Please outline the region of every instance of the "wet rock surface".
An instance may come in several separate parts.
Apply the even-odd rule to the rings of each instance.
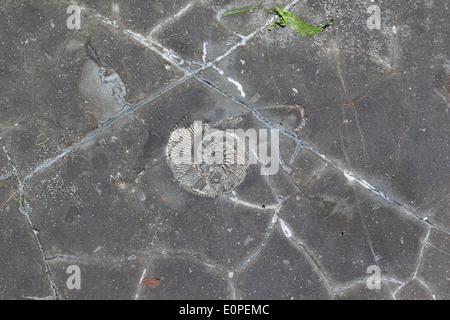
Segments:
[[[356,1],[232,1],[79,1],[80,29],[69,29],[67,9],[74,1],[0,1],[0,80],[0,299],[450,299],[450,222],[449,81],[448,2],[425,0],[411,2],[387,1],[366,2]],[[183,122],[191,125],[197,121],[219,130],[247,133],[248,155],[257,159],[234,172],[230,164],[198,167],[205,179],[192,181],[189,169],[176,174],[168,151],[174,132]],[[315,26],[334,18],[334,24],[311,37],[302,37],[289,27],[267,30],[275,17],[262,10],[222,17],[226,11],[257,5],[268,8],[283,7]],[[224,141],[208,137],[204,147]],[[258,139],[253,148],[250,142],[253,132]],[[208,149],[211,157],[219,150]]]

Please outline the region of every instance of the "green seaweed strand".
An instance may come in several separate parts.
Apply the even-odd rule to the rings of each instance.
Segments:
[[[311,36],[322,30],[326,27],[332,23],[332,20],[324,24],[315,27],[308,24],[304,21],[290,12],[275,6],[274,12],[269,10],[261,7],[254,7],[230,11],[221,15],[224,16],[228,16],[234,14],[246,12],[256,9],[260,9],[275,15],[278,15],[278,20],[269,25],[268,29],[272,31],[276,29],[278,26],[283,27],[288,26],[294,29],[298,33],[304,36]]]
[[[304,36],[311,36],[315,34],[323,29],[332,23],[332,20],[322,25],[315,27],[308,24],[290,12],[277,7],[276,6],[275,11],[281,18],[278,23],[281,27],[288,26],[294,29],[298,33]]]

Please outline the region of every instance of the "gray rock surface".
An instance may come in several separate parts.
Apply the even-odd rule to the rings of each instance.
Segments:
[[[0,299],[450,299],[450,137],[449,1],[334,1],[290,0],[152,1],[77,1],[81,14],[80,29],[69,29],[67,8],[75,1],[0,0]],[[270,149],[280,169],[274,175],[261,175],[262,163],[250,164],[244,180],[231,192],[215,197],[202,197],[181,187],[168,165],[166,147],[173,130],[200,120],[220,130],[280,130],[276,150]],[[311,37],[303,37],[288,27],[267,31],[275,16],[259,11],[222,17],[223,12],[255,5],[286,8],[314,26],[334,18],[334,24]],[[380,9],[381,29],[367,25],[375,11],[367,11],[370,6]]]

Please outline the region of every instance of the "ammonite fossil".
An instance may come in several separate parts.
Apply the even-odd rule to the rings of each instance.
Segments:
[[[176,179],[184,189],[199,196],[213,198],[229,193],[239,185],[245,178],[249,166],[248,159],[248,153],[243,142],[236,134],[230,132],[212,129],[208,125],[201,122],[195,122],[191,125],[179,127],[171,133],[166,150],[168,163]]]

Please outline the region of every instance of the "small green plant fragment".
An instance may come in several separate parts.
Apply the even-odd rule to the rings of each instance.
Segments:
[[[278,22],[281,27],[289,26],[295,30],[298,33],[304,36],[311,36],[315,34],[323,29],[332,23],[332,20],[322,25],[315,27],[308,24],[290,12],[277,7],[276,6],[275,11],[281,18]]]
[[[41,132],[36,139],[35,144],[36,146],[40,146],[48,142],[50,140],[48,139],[42,142],[39,142],[41,135],[42,137],[43,132]]]
[[[281,27],[285,27],[287,25],[285,20],[281,17],[279,17],[276,22],[271,23],[268,27],[269,30],[272,31],[276,29],[276,28],[280,26]]]
[[[243,9],[230,11],[226,13],[222,14],[222,16],[228,16],[233,14],[247,12],[256,9],[260,9],[275,15],[278,15],[277,21],[273,22],[267,27],[271,31],[275,30],[278,27],[283,27],[288,26],[294,29],[298,33],[304,36],[311,36],[322,30],[332,23],[332,20],[322,25],[315,27],[308,24],[304,21],[290,12],[281,8],[275,7],[274,11],[259,7],[254,7]]]

